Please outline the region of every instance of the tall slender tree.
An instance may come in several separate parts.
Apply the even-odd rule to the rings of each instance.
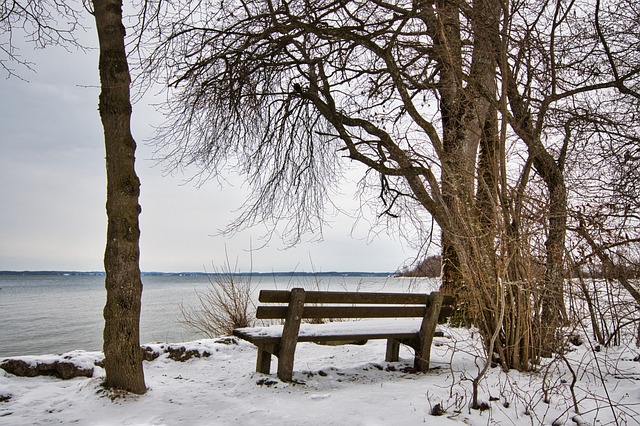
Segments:
[[[104,342],[106,386],[141,394],[146,392],[139,339],[139,327],[142,287],[139,266],[139,242],[140,234],[138,218],[141,210],[138,200],[140,183],[135,171],[135,143],[130,128],[131,115],[130,88],[131,81],[125,46],[125,30],[122,19],[122,0],[93,0],[92,4],[100,48],[99,65],[101,89],[99,108],[104,131],[107,177],[107,200],[106,207],[108,219],[107,239],[104,261],[106,276],[107,301],[104,310]],[[65,0],[14,0],[0,4],[0,67],[11,76],[16,75],[11,63],[30,68],[32,63],[17,54],[13,39],[16,30],[22,31],[30,41],[41,47],[56,44],[83,48],[74,34],[80,24],[81,4]]]
[[[107,178],[107,200],[106,207],[108,220],[107,239],[104,261],[106,276],[107,301],[104,310],[104,342],[106,386],[141,394],[146,393],[139,336],[139,325],[141,306],[142,284],[139,266],[139,240],[140,236],[139,219],[141,208],[139,204],[140,182],[135,171],[135,156],[136,144],[130,129],[132,109],[130,98],[130,86],[131,82],[125,46],[125,28],[122,21],[122,0],[93,0],[94,14],[100,47],[99,66],[101,88],[99,107],[104,132]]]

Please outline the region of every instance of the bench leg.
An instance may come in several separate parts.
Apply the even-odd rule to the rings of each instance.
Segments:
[[[294,352],[289,354],[281,354],[278,358],[278,370],[277,375],[279,379],[285,382],[289,382],[292,381],[294,360]]]
[[[284,326],[278,352],[278,370],[277,375],[280,380],[287,382],[292,380],[295,351],[304,307],[305,295],[304,289],[300,288],[293,288],[291,293]]]
[[[399,352],[400,344],[397,340],[393,339],[388,339],[387,341],[386,354],[385,361],[388,362],[397,362],[399,359]]]
[[[423,372],[429,371],[430,365],[430,357],[431,347],[433,336],[427,334],[421,341],[420,347],[415,353],[414,366],[415,370]]]
[[[269,374],[270,372],[271,356],[272,354],[263,346],[259,346],[257,353],[256,372],[260,373]]]
[[[419,334],[419,344],[416,350],[414,364],[414,368],[418,371],[425,372],[429,370],[430,362],[430,357],[431,347],[437,323],[443,300],[442,294],[435,292],[430,295],[429,301],[427,304],[427,312],[423,320]]]

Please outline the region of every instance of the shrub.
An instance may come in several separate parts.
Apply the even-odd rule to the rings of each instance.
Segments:
[[[240,275],[236,269],[232,269],[227,258],[223,267],[219,270],[214,267],[213,273],[209,275],[209,285],[207,290],[203,292],[196,292],[199,300],[199,307],[186,307],[182,304],[180,308],[182,317],[179,321],[189,329],[210,338],[230,335],[235,328],[249,327],[255,325],[255,305],[252,298],[254,289],[251,275]]]

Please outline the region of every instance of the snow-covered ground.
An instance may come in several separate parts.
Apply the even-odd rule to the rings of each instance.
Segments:
[[[408,348],[402,348],[400,363],[384,363],[385,341],[371,341],[365,345],[326,346],[309,343],[299,343],[296,354],[294,383],[282,383],[274,376],[255,373],[256,350],[251,344],[233,339],[203,340],[175,345],[211,354],[179,362],[169,358],[166,344],[152,344],[153,349],[164,354],[152,361],[145,361],[145,373],[148,392],[142,396],[119,396],[100,387],[105,371],[97,366],[91,378],[77,378],[66,381],[50,377],[16,377],[0,369],[0,425],[39,425],[62,424],[89,425],[429,425],[464,424],[481,425],[640,424],[640,365],[635,348],[627,346],[597,351],[588,343],[570,349],[569,364],[577,376],[574,392],[580,414],[576,413],[571,392],[572,376],[566,363],[550,359],[534,373],[503,372],[493,367],[481,384],[480,395],[484,410],[469,409],[473,379],[482,365],[477,336],[469,330],[444,328],[445,337],[436,338],[432,352],[432,370],[425,374],[411,373],[412,355]],[[30,363],[55,359],[66,359],[87,367],[102,359],[102,353],[77,351],[60,356],[21,357]],[[440,416],[431,415],[437,403],[445,412]]]

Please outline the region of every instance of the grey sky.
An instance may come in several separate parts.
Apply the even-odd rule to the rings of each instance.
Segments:
[[[33,51],[28,45],[21,51],[22,57],[34,62],[37,73],[19,71],[28,82],[13,78],[0,80],[0,201],[0,270],[101,270],[106,229],[104,153],[102,134],[97,107],[98,88],[97,53],[68,52],[60,48]],[[138,144],[137,170],[142,182],[141,249],[141,268],[145,271],[201,271],[223,263],[225,247],[232,261],[238,260],[239,269],[248,270],[251,257],[246,250],[259,246],[264,229],[252,229],[228,238],[214,235],[234,218],[243,200],[242,184],[222,188],[214,181],[199,189],[183,181],[189,176],[163,177],[161,168],[151,160],[152,149],[143,142],[151,135],[151,125],[161,119],[148,104],[134,104],[133,131]],[[382,233],[371,239],[364,221],[352,232],[353,219],[343,215],[333,218],[324,231],[324,242],[311,242],[314,236],[308,236],[302,244],[286,251],[281,241],[273,240],[264,248],[253,253],[253,270],[262,272],[288,270],[311,271],[394,271],[415,254],[410,250],[403,250],[399,241]],[[337,203],[352,208],[358,207],[353,198],[353,185],[346,183],[344,196]]]

